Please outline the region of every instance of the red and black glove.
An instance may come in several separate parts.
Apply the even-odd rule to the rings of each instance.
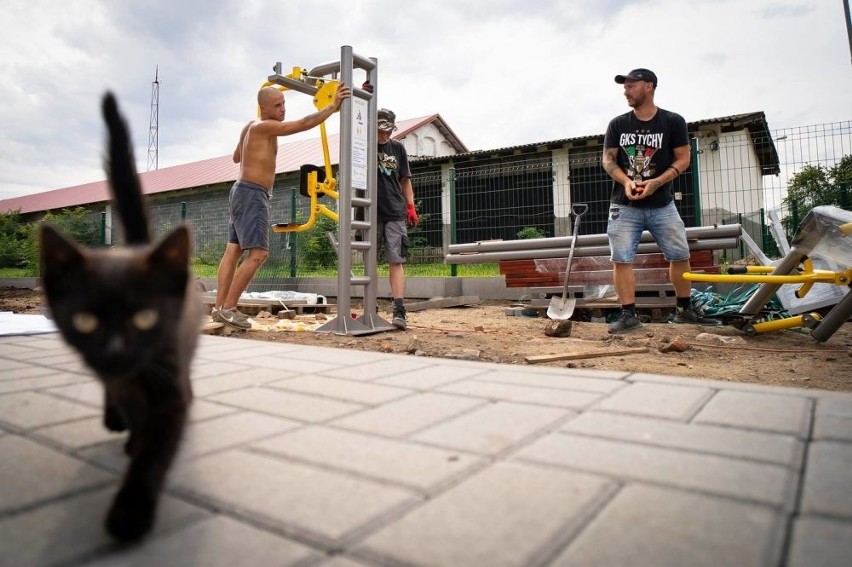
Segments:
[[[407,204],[407,216],[406,220],[408,225],[417,226],[419,221],[417,213],[413,204]]]
[[[362,85],[362,89],[368,92],[372,93],[374,92],[374,88],[372,84],[368,81],[365,81]]]

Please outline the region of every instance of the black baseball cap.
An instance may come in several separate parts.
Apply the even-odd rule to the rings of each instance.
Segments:
[[[635,80],[648,82],[652,83],[656,89],[658,81],[656,74],[651,70],[643,68],[637,68],[624,75],[615,75],[615,83],[622,84],[628,80]]]

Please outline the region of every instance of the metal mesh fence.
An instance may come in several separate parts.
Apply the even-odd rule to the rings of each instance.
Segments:
[[[605,234],[611,182],[601,167],[601,141],[574,148],[543,149],[511,155],[476,159],[470,155],[461,156],[451,165],[413,160],[413,185],[421,225],[410,231],[409,274],[438,276],[461,275],[442,261],[450,244],[494,240],[563,236],[571,234],[570,203],[588,203],[589,209],[580,228],[580,234]],[[806,164],[832,168],[852,152],[852,122],[848,121],[760,133],[738,128],[728,132],[718,129],[693,131],[691,168],[675,181],[675,201],[687,226],[739,223],[769,258],[778,257],[778,249],[769,229],[770,211],[774,210],[793,228],[798,221],[785,199],[789,182]],[[229,184],[148,198],[152,224],[158,238],[183,220],[193,224],[196,268],[201,277],[213,277],[227,241]],[[334,223],[320,223],[312,230],[299,233],[271,233],[270,256],[249,290],[288,289],[304,278],[336,277],[335,251],[324,233],[337,230]],[[278,180],[271,203],[271,222],[303,222],[309,215],[309,199],[300,195],[297,173]],[[118,242],[116,227],[103,226],[105,216],[97,211],[92,222],[100,222],[105,244]],[[726,260],[735,260],[749,254],[745,247],[725,252]],[[360,254],[353,257],[353,272],[362,269]],[[336,210],[336,202],[325,198],[326,205]],[[380,259],[379,277],[387,274]],[[848,209],[852,203],[839,204]]]

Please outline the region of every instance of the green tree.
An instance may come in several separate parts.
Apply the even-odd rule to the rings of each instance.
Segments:
[[[27,238],[27,229],[26,225],[22,224],[19,211],[14,211],[0,214],[0,267],[21,267],[26,265],[26,258],[24,252],[24,244]]]
[[[813,207],[824,205],[829,205],[845,208],[852,206],[852,155],[846,155],[833,167],[824,167],[819,164],[815,165],[807,164],[797,173],[792,176],[788,185],[787,195],[782,203],[784,210],[789,213],[781,220],[788,233],[793,234],[798,224]]]

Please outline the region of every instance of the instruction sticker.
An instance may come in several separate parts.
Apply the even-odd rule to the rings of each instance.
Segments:
[[[368,101],[361,99],[352,96],[352,135],[351,146],[352,150],[351,161],[351,184],[353,188],[362,189],[367,190],[368,159],[367,157],[368,151],[368,129],[369,125],[368,118]]]

